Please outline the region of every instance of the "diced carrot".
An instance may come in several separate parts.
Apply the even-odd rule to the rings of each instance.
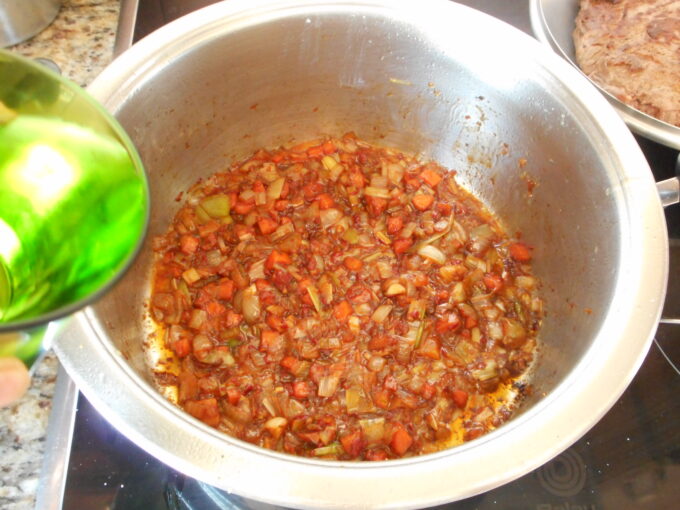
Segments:
[[[334,308],[334,317],[340,321],[346,321],[353,312],[353,308],[347,300],[343,300],[343,301],[337,304]]]
[[[373,392],[373,396],[372,394],[374,404],[382,409],[390,409],[390,402],[391,398],[389,393],[386,389],[381,389]]]
[[[312,393],[308,383],[305,381],[295,381],[292,386],[293,390],[293,395],[295,398],[302,399],[308,398],[311,393]]]
[[[199,239],[193,236],[189,235],[182,235],[180,239],[180,246],[183,253],[189,254],[193,254],[197,249],[199,245]]]
[[[172,346],[174,352],[179,358],[183,358],[191,353],[191,343],[188,338],[181,338],[174,342]]]
[[[212,316],[219,316],[225,314],[227,310],[226,307],[216,301],[211,301],[206,305],[205,309],[208,314]]]
[[[335,203],[333,198],[327,193],[323,193],[318,196],[319,208],[322,210],[328,209],[332,207],[333,207],[334,203]]]
[[[387,221],[387,232],[392,235],[399,233],[402,229],[404,224],[402,218],[398,216],[390,216]]]
[[[234,282],[228,279],[224,278],[220,282],[215,289],[215,296],[216,298],[228,301],[233,297],[234,289]]]
[[[249,213],[250,211],[254,209],[255,205],[254,203],[239,201],[234,204],[232,208],[237,214],[245,215]]]
[[[280,335],[277,331],[269,330],[262,330],[261,335],[260,350],[267,351],[272,351],[276,350],[280,343]]]
[[[412,189],[416,189],[420,188],[421,184],[421,183],[420,179],[416,176],[415,175],[405,174],[404,177],[404,181],[407,187]]]
[[[413,439],[403,426],[399,425],[395,427],[390,444],[390,446],[393,452],[397,455],[402,456],[411,446],[413,442]]]
[[[198,226],[198,230],[199,234],[202,238],[206,237],[220,229],[221,226],[220,223],[214,220],[211,220],[206,223]]]
[[[434,188],[438,185],[442,178],[438,173],[429,168],[425,168],[420,174],[420,178],[427,183],[430,187]]]
[[[457,407],[461,408],[465,408],[468,398],[468,393],[462,390],[457,389],[450,392],[453,400]]]
[[[429,281],[429,277],[424,273],[416,273],[413,279],[413,283],[415,287],[422,287],[428,285]]]
[[[519,262],[529,262],[532,258],[532,254],[531,252],[532,248],[525,244],[520,242],[510,244],[509,250],[511,257],[515,260]]]
[[[503,283],[501,276],[495,273],[486,273],[483,277],[483,282],[489,291],[497,291],[502,287]]]
[[[425,211],[431,207],[434,201],[434,196],[430,194],[422,193],[416,193],[412,198],[412,202],[415,208],[421,211]]]
[[[363,264],[362,260],[356,257],[355,257],[349,256],[351,257],[346,257],[344,260],[344,264],[346,268],[352,271],[360,271],[363,265]]]
[[[267,258],[264,265],[265,269],[271,272],[277,264],[284,265],[288,265],[292,263],[292,260],[288,254],[284,252],[273,250]]]
[[[253,184],[253,191],[257,193],[265,192],[266,190],[265,186],[264,185],[260,180],[256,180]]]
[[[259,294],[260,292],[268,290],[272,288],[272,284],[268,281],[265,279],[256,279],[254,283]]]
[[[278,223],[269,217],[265,216],[258,219],[258,226],[260,230],[263,235],[268,235],[275,231],[278,227]]]
[[[283,151],[278,151],[278,152],[274,154],[271,158],[271,161],[275,163],[278,163],[284,160],[285,156],[285,152]]]
[[[394,253],[398,255],[406,251],[412,246],[413,242],[412,238],[401,238],[396,240],[395,240],[392,246],[393,246]]]
[[[236,388],[230,387],[226,389],[227,398],[230,404],[235,405],[237,404],[240,399],[242,395],[240,391]]]
[[[340,438],[341,444],[346,453],[352,457],[357,457],[360,453],[363,447],[362,434],[360,428]]]

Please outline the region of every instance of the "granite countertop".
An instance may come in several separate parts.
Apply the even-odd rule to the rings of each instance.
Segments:
[[[44,454],[46,430],[49,417],[59,361],[50,353],[37,365],[30,389],[24,398],[12,406],[0,409],[0,509],[22,510],[33,508]],[[102,70],[111,61],[119,11],[119,0],[63,0],[62,8],[53,23],[43,31],[29,40],[7,49],[31,58],[42,57],[51,59],[60,67],[62,74],[82,86],[87,86]]]

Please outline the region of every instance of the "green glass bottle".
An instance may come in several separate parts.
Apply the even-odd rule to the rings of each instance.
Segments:
[[[0,52],[0,355],[7,355],[7,341],[3,350],[2,334],[17,344],[17,331],[26,331],[73,312],[99,296],[124,272],[139,248],[146,229],[149,205],[147,180],[137,153],[122,129],[84,90],[36,64],[5,52]]]

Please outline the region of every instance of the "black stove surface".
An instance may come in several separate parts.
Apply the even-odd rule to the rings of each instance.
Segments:
[[[676,367],[680,367],[680,206],[666,208],[671,247],[670,281],[662,322],[646,359],[630,386],[608,414],[579,441],[544,466],[513,482],[478,496],[439,507],[449,509],[534,509],[538,510],[653,509],[676,509],[680,495],[680,373]],[[120,434],[100,416],[84,397],[79,395],[62,508],[72,510],[90,509],[144,510],[272,508],[263,504],[241,499],[179,473],[149,455]],[[137,40],[163,24],[214,1],[206,0],[139,0],[134,36]],[[658,181],[674,175],[678,152],[642,138],[637,138]],[[482,9],[494,3],[494,14],[529,32],[526,0],[471,0],[462,2]]]

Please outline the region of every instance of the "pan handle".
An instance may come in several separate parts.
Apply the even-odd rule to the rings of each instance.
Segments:
[[[675,170],[676,176],[659,182],[657,182],[657,188],[663,207],[665,207],[676,204],[680,201],[680,153],[676,160]]]

